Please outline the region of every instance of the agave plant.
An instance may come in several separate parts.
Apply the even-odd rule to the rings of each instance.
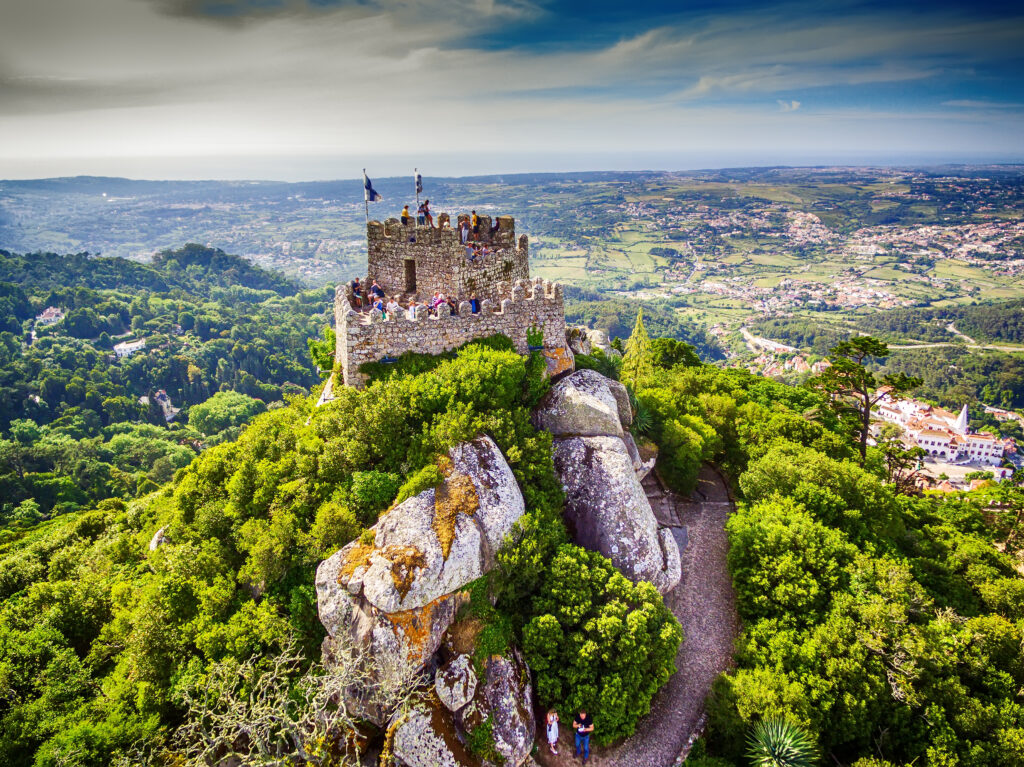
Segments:
[[[639,437],[649,437],[654,424],[653,415],[649,409],[642,404],[636,396],[633,386],[627,385],[627,391],[633,415],[632,432]]]
[[[756,767],[810,767],[818,763],[819,756],[817,748],[809,735],[802,729],[780,716],[772,716],[759,722],[754,726],[748,739],[748,749],[747,756]]]

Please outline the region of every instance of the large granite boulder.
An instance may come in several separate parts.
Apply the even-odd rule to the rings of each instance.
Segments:
[[[506,656],[493,655],[486,661],[484,679],[472,701],[456,713],[455,718],[462,731],[468,732],[490,719],[492,726],[492,737],[495,749],[500,756],[503,764],[517,767],[528,758],[532,749],[536,733],[536,722],[533,713],[533,704],[530,671],[518,651],[513,650]]]
[[[450,716],[437,701],[429,701],[415,707],[396,728],[392,745],[392,753],[397,763],[406,767],[478,767],[481,761],[471,754],[457,736],[450,720]]]
[[[495,443],[487,436],[453,447],[443,469],[448,473],[443,483],[403,502],[384,514],[372,530],[372,542],[355,540],[326,560],[317,568],[316,585],[320,619],[330,636],[346,630],[374,652],[399,653],[408,662],[422,667],[437,649],[445,632],[465,598],[464,587],[490,570],[503,539],[524,512],[524,501],[511,470]]]
[[[533,414],[534,425],[551,433],[556,437],[581,436],[623,436],[623,428],[632,422],[632,412],[627,391],[621,383],[606,378],[594,370],[583,369],[575,372],[555,384],[538,405]]]
[[[678,546],[669,530],[659,530],[655,516],[634,468],[634,459],[620,437],[573,437],[556,441],[554,456],[555,467],[566,493],[566,519],[576,543],[607,556],[621,572],[633,581],[649,581],[662,593],[672,589],[681,577],[681,564]]]
[[[599,329],[590,329],[588,332],[588,338],[590,341],[592,349],[599,349],[609,357],[622,357],[621,353],[616,349],[611,346],[609,337],[606,331]]]
[[[459,686],[467,678],[461,661],[470,657],[461,654],[439,672],[438,679],[444,675],[445,681],[434,683],[438,694],[422,703],[395,729],[393,751],[398,762],[406,767],[467,767],[471,765],[517,767],[528,759],[533,746],[536,732],[529,670],[518,651],[513,650],[506,656],[495,655],[486,660],[483,678],[478,683],[470,665],[467,671],[474,676],[475,692],[459,706],[454,709],[444,701],[452,677]],[[491,737],[498,759],[483,758],[470,753],[466,746],[470,733],[490,721]]]
[[[655,516],[640,482],[653,466],[653,459],[644,461],[628,428],[633,421],[629,394],[623,385],[590,370],[580,370],[558,382],[539,403],[533,414],[534,425],[553,434],[555,467],[567,496],[565,515],[576,543],[606,555],[629,579],[650,581],[663,593],[675,587],[681,575],[680,554],[674,538],[668,530],[659,530]]]
[[[474,696],[477,688],[478,680],[472,665],[471,657],[467,654],[462,654],[457,656],[438,670],[435,677],[435,691],[442,704],[450,711],[455,712],[465,706]]]

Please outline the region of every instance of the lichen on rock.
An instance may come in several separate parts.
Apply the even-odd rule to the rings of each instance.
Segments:
[[[473,480],[469,476],[462,474],[450,474],[435,492],[433,528],[441,545],[443,557],[448,558],[455,538],[457,517],[460,513],[471,517],[479,510],[479,500]]]
[[[465,597],[464,588],[494,567],[494,556],[510,530],[526,509],[514,475],[495,443],[486,436],[455,446],[448,455],[447,477],[439,488],[428,488],[397,505],[373,527],[373,544],[355,540],[320,564],[315,577],[320,618],[331,637],[344,630],[376,652],[393,652],[418,665],[424,665],[439,646]]]

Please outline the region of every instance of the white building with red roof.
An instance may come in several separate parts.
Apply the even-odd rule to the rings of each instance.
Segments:
[[[923,449],[930,455],[950,462],[965,463],[977,463],[994,466],[1001,464],[1004,453],[1004,442],[989,432],[971,432],[967,404],[963,406],[958,414],[914,399],[895,399],[886,392],[877,403],[874,414],[882,420],[900,425],[904,429],[905,440]]]

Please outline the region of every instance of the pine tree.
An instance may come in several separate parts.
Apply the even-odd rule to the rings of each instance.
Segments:
[[[650,378],[653,374],[653,364],[650,338],[644,325],[641,307],[638,312],[635,324],[626,346],[620,376],[622,382],[634,387],[639,383]]]

